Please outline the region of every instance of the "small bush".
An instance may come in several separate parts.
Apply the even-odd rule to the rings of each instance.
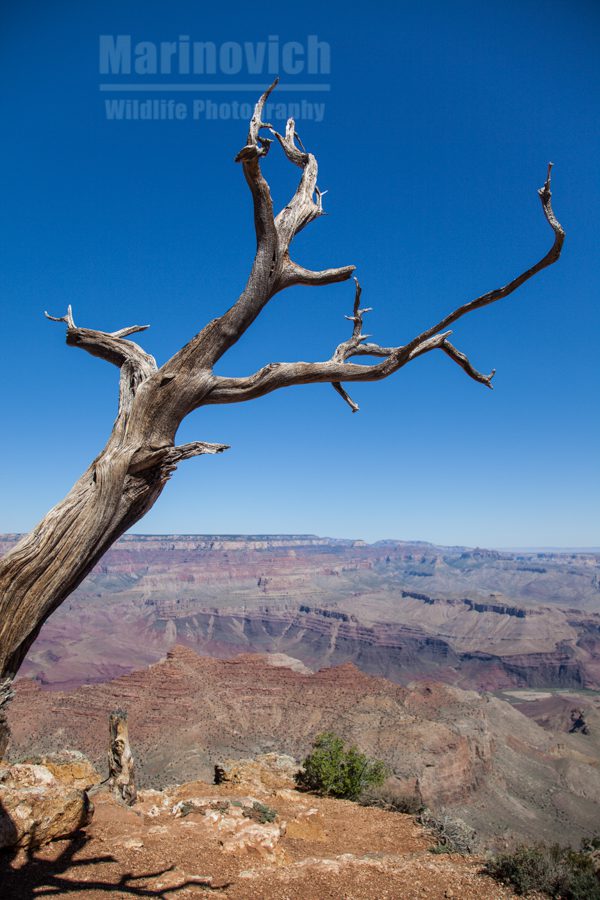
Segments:
[[[200,811],[204,814],[204,810],[199,810],[194,804],[187,801],[184,801],[179,804],[179,814],[182,818],[186,816],[193,812]]]
[[[409,794],[402,792],[397,788],[384,785],[385,786],[368,789],[360,796],[360,803],[366,806],[375,807],[389,811],[412,815],[417,815],[422,812],[424,808],[421,798],[415,794]]]
[[[325,795],[353,800],[357,800],[366,788],[381,785],[388,774],[386,766],[382,761],[370,758],[353,746],[346,748],[343,739],[334,733],[328,732],[317,736],[310,752],[303,762],[303,770],[296,775],[296,782],[299,787]]]
[[[476,850],[478,844],[475,830],[460,819],[450,817],[444,813],[436,814],[425,808],[416,819],[419,823],[431,831],[439,842],[429,850],[433,853],[447,853],[470,854]]]
[[[581,843],[581,851],[587,853],[593,854],[597,854],[600,849],[600,835],[595,835],[588,838],[584,838]]]
[[[593,860],[589,852],[563,848],[558,845],[549,846],[541,845],[531,846],[520,846],[513,852],[501,854],[486,863],[485,871],[497,880],[512,885],[518,894],[524,894],[534,890],[562,900],[600,900],[600,883],[596,874]]]
[[[243,807],[243,816],[253,819],[261,824],[265,824],[273,822],[277,816],[276,810],[258,801],[254,801],[251,807]]]
[[[436,855],[443,854],[448,854],[456,853],[460,852],[454,849],[449,845],[445,843],[439,843],[429,848],[429,852]]]

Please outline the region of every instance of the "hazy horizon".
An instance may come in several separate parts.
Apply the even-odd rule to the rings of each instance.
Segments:
[[[600,546],[548,546],[528,545],[490,546],[479,543],[467,544],[458,542],[442,543],[422,538],[392,537],[388,535],[369,539],[358,536],[323,534],[312,532],[282,532],[276,531],[254,532],[210,532],[150,531],[127,531],[121,539],[131,537],[219,538],[264,539],[282,538],[331,540],[336,541],[359,541],[369,544],[373,544],[389,542],[411,544],[422,544],[438,547],[492,550],[500,552],[547,552],[570,553],[591,553],[600,552]],[[7,531],[0,533],[0,538],[9,535],[22,536],[28,532]]]

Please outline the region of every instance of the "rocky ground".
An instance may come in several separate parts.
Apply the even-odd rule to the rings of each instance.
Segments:
[[[228,770],[233,780],[217,786],[196,782],[157,791],[142,791],[137,805],[129,809],[101,790],[94,797],[95,812],[90,823],[66,839],[54,841],[38,849],[5,851],[0,856],[0,896],[22,900],[49,895],[77,900],[140,897],[171,898],[201,897],[209,893],[231,900],[419,900],[503,900],[514,896],[512,891],[481,874],[482,858],[430,852],[437,840],[409,816],[337,800],[320,798],[293,790],[289,769],[269,762],[252,763]]]

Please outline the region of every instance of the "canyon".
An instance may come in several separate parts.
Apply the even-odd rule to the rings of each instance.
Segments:
[[[128,535],[116,543],[72,596],[45,624],[20,673],[45,687],[71,689],[86,683],[102,682],[158,661],[174,644],[182,644],[202,654],[226,658],[241,653],[284,653],[313,670],[351,662],[363,671],[404,684],[417,678],[432,678],[466,688],[494,691],[512,687],[600,689],[600,552],[506,551],[437,546],[421,542],[340,540],[308,535]],[[0,554],[14,545],[18,535],[0,536]]]

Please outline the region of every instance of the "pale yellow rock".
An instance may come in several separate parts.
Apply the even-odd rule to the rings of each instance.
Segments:
[[[286,832],[290,837],[306,841],[313,841],[324,842],[327,838],[327,831],[324,819],[315,808],[306,810],[300,812],[297,817],[288,823]]]
[[[236,784],[245,784],[255,789],[271,792],[293,788],[295,783],[294,776],[299,769],[298,763],[291,756],[273,753],[268,753],[252,759],[234,760],[226,760],[220,767],[221,781]]]
[[[67,750],[59,753],[50,754],[40,758],[39,763],[44,766],[63,784],[82,790],[88,790],[101,782],[102,777],[87,758],[81,752]]]
[[[137,850],[142,850],[144,846],[143,841],[138,838],[130,838],[122,842],[122,846],[124,849]]]
[[[36,847],[58,838],[68,836],[90,822],[94,807],[85,792],[60,782],[45,765],[34,764],[20,764],[0,769],[0,847]]]
[[[37,764],[28,764],[24,763],[5,767],[0,772],[0,783],[8,788],[19,788],[34,787],[55,784],[55,778],[45,765]]]
[[[250,852],[267,859],[272,859],[277,851],[279,842],[284,830],[281,825],[273,823],[263,825],[255,822],[249,822],[242,827],[235,830],[233,834],[222,840],[222,851],[231,854]]]

